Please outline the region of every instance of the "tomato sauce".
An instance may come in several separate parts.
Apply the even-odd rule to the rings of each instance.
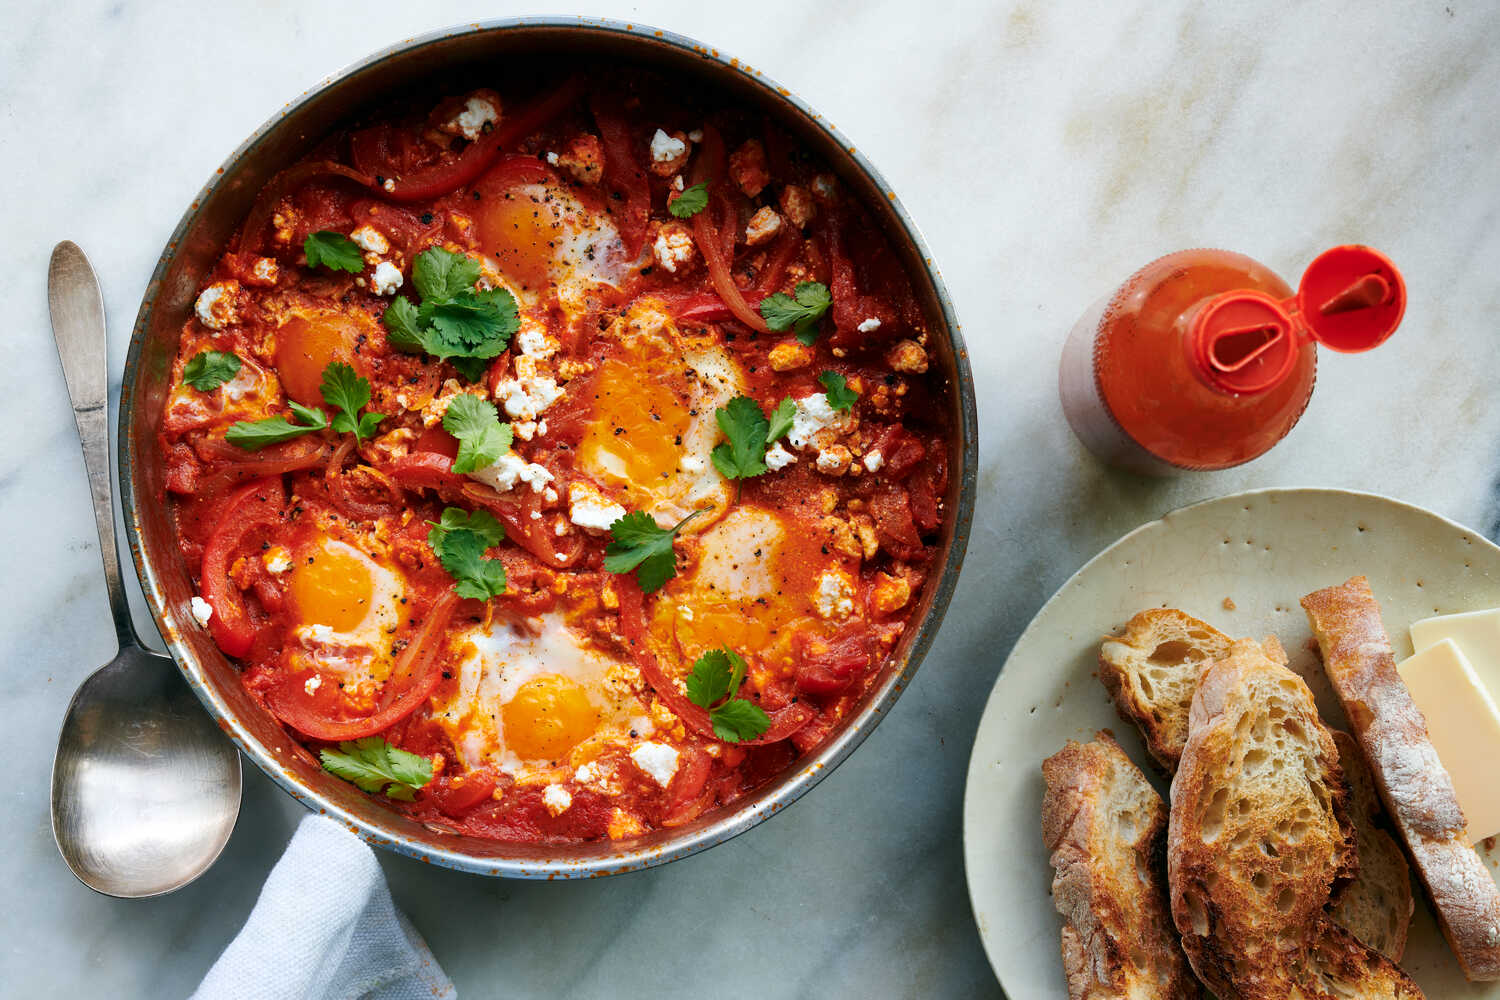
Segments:
[[[266,186],[207,281],[183,330],[160,436],[180,552],[192,571],[215,643],[240,664],[244,686],[313,755],[369,736],[427,760],[434,775],[407,800],[381,799],[437,829],[502,840],[557,843],[628,837],[689,822],[770,780],[837,730],[891,655],[930,577],[948,484],[947,386],[928,357],[931,333],[886,237],[826,167],[763,115],[641,72],[607,70],[538,90],[509,85],[437,95],[331,135]],[[478,290],[505,289],[517,305],[518,327],[505,350],[468,367],[393,343],[387,311],[399,297],[418,307],[429,298],[415,261],[434,248],[479,264]],[[504,592],[484,600],[462,594],[433,547],[431,528],[451,509],[492,514],[505,536],[485,554],[504,565]],[[726,480],[710,451],[726,442],[715,415],[736,395],[752,399],[769,415],[786,399],[799,415],[758,476]],[[619,511],[645,511],[663,528],[699,511],[674,542],[675,575],[658,589],[603,565]],[[739,696],[764,713],[766,727],[753,738],[726,739],[686,683],[697,660],[716,648],[734,651],[748,664]],[[461,443],[445,425],[446,408],[464,392],[492,403],[514,434],[508,457],[469,475],[454,470]],[[370,386],[365,413],[382,415],[368,436],[336,429],[324,379],[339,364]],[[765,305],[816,283],[831,299],[808,337],[770,328]],[[235,443],[230,427],[280,417],[305,426],[294,405],[321,410],[330,424],[254,450]],[[206,352],[234,354],[239,367],[219,385],[191,385],[189,365]],[[314,233],[358,249],[347,270],[308,260]],[[827,402],[829,372],[858,397],[843,411]],[[701,191],[705,207],[691,215],[670,206]]]

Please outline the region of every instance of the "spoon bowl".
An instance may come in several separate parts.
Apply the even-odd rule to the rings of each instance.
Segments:
[[[145,650],[135,632],[120,577],[109,474],[105,327],[102,298],[94,272],[80,248],[69,241],[55,247],[49,269],[49,301],[53,329],[81,439],[119,651],[111,661],[88,677],[75,693],[65,717],[52,772],[51,798],[53,834],[62,855],[80,881],[97,891],[116,897],[137,898],[167,893],[196,879],[215,861],[233,829],[242,797],[239,753],[202,708],[170,658]]]

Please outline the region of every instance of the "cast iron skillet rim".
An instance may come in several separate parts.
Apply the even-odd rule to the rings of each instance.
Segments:
[[[682,35],[633,22],[583,17],[518,17],[472,22],[412,37],[381,50],[324,79],[278,111],[233,152],[198,193],[172,233],[149,282],[133,331],[124,373],[120,405],[118,456],[123,512],[131,553],[149,606],[171,655],[191,688],[229,736],[264,773],[305,806],[337,820],[371,844],[467,873],[526,879],[594,877],[639,870],[683,858],[731,839],[800,798],[853,752],[897,700],[928,651],[957,586],[972,522],[978,464],[976,404],[967,353],[953,305],[924,239],[885,179],[839,131],[788,89],[719,50]],[[734,810],[680,840],[591,859],[524,860],[474,855],[409,840],[403,835],[378,828],[297,781],[255,740],[206,682],[190,650],[178,639],[153,566],[146,560],[139,527],[131,439],[136,378],[149,319],[175,253],[209,197],[245,155],[281,124],[283,119],[332,84],[408,51],[464,34],[537,27],[582,29],[630,36],[683,51],[728,70],[794,108],[835,143],[881,192],[929,276],[954,353],[961,440],[958,501],[948,555],[925,617],[901,667],[853,722],[813,757],[799,762],[799,772],[761,802]]]

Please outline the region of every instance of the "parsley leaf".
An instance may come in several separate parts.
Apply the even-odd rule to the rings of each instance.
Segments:
[[[760,475],[767,471],[764,458],[769,436],[770,424],[757,402],[747,397],[737,396],[715,411],[716,420],[729,442],[715,447],[710,455],[714,466],[725,478],[740,480]]]
[[[444,568],[455,580],[455,592],[460,597],[484,600],[504,594],[506,587],[506,574],[501,560],[484,557],[484,552],[504,539],[504,528],[493,516],[485,511],[466,512],[459,508],[450,507],[444,510],[438,522],[429,522],[428,543]]]
[[[793,330],[796,339],[805,346],[810,346],[815,342],[817,334],[816,325],[831,305],[831,296],[827,287],[820,282],[802,282],[797,285],[792,296],[778,292],[763,299],[758,309],[772,331]]]
[[[308,407],[294,401],[288,404],[301,424],[294,424],[280,416],[254,421],[238,421],[226,431],[226,440],[237,447],[252,451],[287,441],[327,427],[327,418],[321,409]]]
[[[338,751],[324,748],[319,752],[324,769],[370,793],[377,793],[383,790],[388,797],[405,801],[413,801],[416,791],[425,786],[433,778],[433,767],[429,759],[392,746],[381,737],[367,737],[352,741],[340,742]]]
[[[818,378],[818,382],[824,386],[827,391],[826,396],[829,406],[835,410],[850,410],[860,394],[847,388],[847,381],[845,377],[832,371],[825,371]]]
[[[340,433],[354,433],[357,441],[361,441],[372,433],[384,418],[383,414],[369,413],[359,416],[357,412],[369,402],[371,395],[371,384],[368,379],[358,376],[350,365],[339,362],[332,362],[324,368],[320,391],[326,403],[340,412],[334,416],[331,426],[334,431]]]
[[[689,218],[701,211],[707,206],[708,198],[706,182],[700,182],[687,188],[667,204],[668,211],[676,218]]]
[[[183,372],[183,381],[197,390],[205,392],[212,391],[232,379],[241,369],[241,360],[233,352],[202,351],[187,362]]]
[[[341,270],[351,273],[360,273],[366,267],[360,247],[348,236],[329,230],[324,230],[307,235],[303,245],[304,253],[310,268],[321,266],[334,270]]]
[[[413,266],[413,282],[423,301],[419,308],[403,297],[394,299],[381,318],[393,347],[410,352],[424,352],[441,360],[449,358],[466,378],[477,381],[487,366],[484,362],[503,353],[520,324],[514,297],[506,289],[478,290],[474,286],[481,274],[477,260],[435,246],[418,255]]]
[[[677,532],[692,519],[705,512],[701,509],[692,512],[670,529],[660,528],[651,516],[641,511],[630,512],[610,525],[612,540],[606,548],[604,567],[609,573],[624,574],[635,570],[640,587],[645,594],[654,592],[676,573],[673,545]]]
[[[692,703],[709,710],[709,717],[715,733],[720,739],[733,743],[758,737],[769,728],[770,719],[761,708],[748,700],[735,698],[744,680],[747,669],[746,661],[736,653],[726,648],[708,650],[696,661],[692,672],[686,679],[686,693]]]
[[[767,439],[767,445],[774,443],[789,433],[791,429],[796,411],[796,403],[788,396],[782,400],[771,414]]]
[[[459,440],[459,449],[451,469],[456,473],[467,473],[493,464],[510,449],[513,439],[512,429],[509,423],[501,422],[494,404],[470,393],[461,393],[453,398],[446,409],[442,422],[444,429]]]

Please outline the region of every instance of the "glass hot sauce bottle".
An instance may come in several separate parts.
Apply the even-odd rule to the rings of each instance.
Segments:
[[[1071,427],[1084,444],[1105,462],[1148,474],[1228,468],[1265,454],[1293,428],[1307,406],[1316,379],[1316,345],[1349,354],[1377,347],[1395,331],[1405,310],[1405,286],[1400,274],[1385,256],[1365,246],[1347,245],[1322,253],[1309,265],[1296,292],[1267,267],[1244,255],[1216,249],[1195,249],[1169,254],[1143,267],[1084,314],[1064,345],[1059,380],[1063,407]]]

